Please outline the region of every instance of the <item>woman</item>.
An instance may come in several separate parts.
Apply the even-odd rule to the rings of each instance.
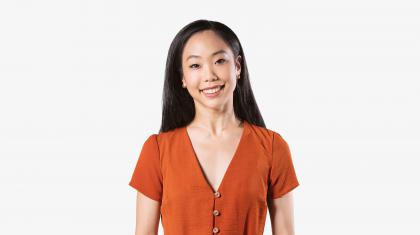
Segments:
[[[211,234],[250,235],[263,234],[267,208],[269,209],[273,234],[294,234],[292,190],[299,185],[287,143],[277,132],[266,128],[253,94],[250,83],[243,49],[235,33],[225,25],[216,21],[198,20],[185,26],[174,38],[169,50],[166,65],[163,98],[162,124],[158,134],[151,134],[144,143],[129,185],[137,190],[137,204],[136,235],[157,234],[160,216],[164,231],[168,235],[196,235]]]

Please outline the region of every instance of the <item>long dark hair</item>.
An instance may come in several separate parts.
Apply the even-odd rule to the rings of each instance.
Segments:
[[[167,57],[164,83],[162,99],[162,117],[161,126],[159,132],[165,132],[189,124],[193,119],[195,115],[195,108],[193,99],[187,90],[182,87],[182,55],[184,47],[188,39],[195,33],[205,30],[212,30],[229,46],[233,53],[235,59],[239,54],[241,57],[241,69],[240,78],[237,83],[233,96],[234,115],[242,121],[245,120],[252,124],[265,127],[265,124],[253,94],[250,83],[245,56],[239,40],[235,33],[226,25],[216,21],[200,19],[192,22],[182,28],[175,36],[170,46]]]

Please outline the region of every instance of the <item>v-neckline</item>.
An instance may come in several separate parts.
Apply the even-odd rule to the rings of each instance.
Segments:
[[[219,185],[217,189],[213,189],[213,187],[207,179],[202,169],[198,158],[192,143],[191,139],[188,133],[186,125],[182,128],[185,135],[186,135],[188,144],[188,149],[191,154],[193,158],[194,166],[199,173],[202,180],[213,193],[220,192],[225,182],[227,177],[229,176],[232,166],[237,160],[239,154],[238,153],[244,141],[245,135],[246,135],[247,127],[248,124],[246,120],[243,120],[243,128],[239,142],[237,145],[232,157],[225,172]]]

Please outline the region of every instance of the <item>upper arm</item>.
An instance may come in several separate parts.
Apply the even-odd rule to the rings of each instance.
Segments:
[[[146,196],[140,192],[137,192],[136,211],[136,222],[135,235],[154,235],[158,234],[158,230],[160,218],[160,202],[152,199]]]
[[[299,186],[299,182],[296,174],[292,158],[290,149],[288,144],[277,132],[273,132],[272,153],[271,160],[271,164],[269,176],[268,193],[268,198],[273,199],[280,198],[294,189]]]
[[[131,178],[129,185],[148,197],[154,200],[161,202],[162,198],[163,190],[163,178],[161,169],[160,158],[160,154],[159,147],[156,134],[151,134],[144,143],[141,149],[139,157]]]
[[[159,146],[158,147],[157,134],[152,134],[144,143],[140,152],[137,163],[133,172],[129,185],[137,190],[136,211],[136,235],[156,235],[158,231],[158,227],[160,218],[160,206],[162,201],[163,191],[163,178],[161,170]]]
[[[290,149],[288,144],[278,133],[274,132],[272,146],[272,157],[269,181],[268,200],[268,206],[271,220],[272,230],[274,235],[294,235],[294,223],[293,200],[293,190],[300,185],[295,170]]]
[[[272,199],[273,198],[268,199],[268,206],[270,215],[272,231],[273,235],[294,235],[294,214],[293,197],[293,193],[294,192],[290,191],[283,196],[278,198]]]

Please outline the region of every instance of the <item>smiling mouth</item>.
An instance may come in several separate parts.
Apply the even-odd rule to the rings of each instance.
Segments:
[[[209,89],[203,89],[198,91],[203,92],[204,90],[208,90],[208,91],[216,89],[216,91],[214,92],[216,92],[223,89],[225,87],[225,83],[224,85],[221,85],[218,87],[213,88]]]

